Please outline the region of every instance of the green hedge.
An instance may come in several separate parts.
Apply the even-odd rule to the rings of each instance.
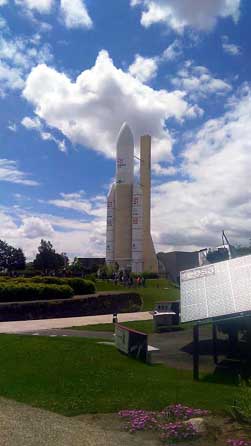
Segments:
[[[73,290],[75,295],[79,295],[94,294],[96,290],[95,291],[95,286],[92,281],[85,280],[81,278],[61,278],[53,276],[35,276],[31,278],[24,278],[22,277],[11,279],[11,282],[16,284],[23,283],[29,283],[27,284],[34,283],[40,284],[57,285],[59,286],[66,285],[70,286]]]
[[[83,279],[79,278],[66,278],[62,279],[64,282],[64,283],[72,287],[74,291],[75,294],[77,295],[94,294],[96,291],[94,283],[88,280]]]
[[[112,294],[110,293],[98,295],[84,296],[72,299],[56,300],[44,301],[5,303],[1,303],[0,321],[9,321],[35,319],[60,318],[67,317],[85,316],[118,313],[140,311],[142,304],[142,300],[139,294],[131,291],[130,292],[116,293]]]
[[[66,285],[56,285],[24,283],[17,284],[7,282],[9,283],[0,283],[0,302],[13,302],[28,301],[45,300],[66,299],[70,298],[74,295],[73,290],[70,286]]]
[[[36,276],[30,279],[32,282],[41,283],[51,284],[62,285],[69,285],[73,290],[75,295],[76,294],[82,295],[89,294],[94,294],[95,292],[95,287],[93,283],[89,281],[85,280],[81,278],[61,278],[49,276]]]

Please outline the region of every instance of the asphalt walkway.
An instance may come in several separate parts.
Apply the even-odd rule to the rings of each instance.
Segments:
[[[0,324],[0,333],[18,333],[34,331],[41,330],[48,330],[58,328],[63,328],[77,326],[83,326],[96,324],[111,323],[113,318],[112,313],[107,315],[101,315],[80,317],[66,318],[47,319],[18,321],[2,322]],[[133,313],[122,313],[118,315],[119,322],[151,320],[153,316],[148,312],[137,312]]]

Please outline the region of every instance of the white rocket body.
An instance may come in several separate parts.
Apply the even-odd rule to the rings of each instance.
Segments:
[[[107,214],[107,238],[106,259],[108,264],[117,262],[122,269],[131,269],[131,254],[132,232],[132,227],[131,223],[132,219],[132,194],[134,175],[134,142],[132,133],[127,123],[124,123],[121,128],[117,139],[116,162],[116,183],[114,184],[108,197]]]
[[[149,271],[157,272],[158,268],[156,255],[154,249],[151,238],[150,229],[150,170],[151,138],[148,136],[141,138],[141,185],[134,184],[134,141],[132,133],[127,123],[124,123],[121,128],[117,140],[116,163],[116,181],[113,185],[108,196],[107,207],[107,233],[106,260],[107,264],[113,264],[118,263],[120,269],[129,270],[138,273]]]
[[[132,133],[127,123],[124,123],[121,128],[118,137],[117,141],[116,160],[116,184],[133,184],[134,178],[134,141]]]

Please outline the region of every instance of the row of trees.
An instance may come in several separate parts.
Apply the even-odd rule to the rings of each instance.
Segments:
[[[15,248],[4,241],[0,240],[0,271],[6,270],[10,272],[27,269],[30,270],[38,270],[46,273],[64,271],[75,274],[81,274],[85,272],[79,259],[75,258],[71,265],[65,252],[60,254],[55,251],[51,242],[42,239],[38,248],[38,252],[33,262],[26,263],[26,258],[21,248]],[[226,252],[220,251],[213,251],[209,253],[209,256],[208,260],[213,263],[224,260],[229,257],[225,257]],[[233,247],[234,258],[235,257],[251,254],[251,241],[248,247],[239,246]],[[104,271],[102,272],[108,273],[109,266],[103,266]]]
[[[60,254],[56,252],[52,245],[50,241],[41,240],[40,246],[38,248],[38,252],[33,262],[26,263],[26,259],[24,254],[21,248],[15,248],[4,241],[0,240],[0,271],[6,270],[10,273],[14,271],[24,270],[25,268],[38,270],[47,273],[53,271],[57,272],[61,270],[66,269],[69,265],[69,259],[65,253]]]
[[[38,248],[38,252],[35,258],[32,262],[27,262],[23,251],[19,248],[15,248],[4,241],[0,240],[0,272],[5,271],[11,273],[21,271],[28,275],[33,275],[39,272],[43,272],[44,274],[57,273],[67,273],[73,275],[81,275],[92,272],[96,272],[99,267],[98,265],[94,266],[92,271],[85,270],[80,260],[76,258],[70,263],[66,253],[57,253],[51,242],[42,239]]]
[[[5,269],[9,271],[17,270],[26,268],[25,267],[26,261],[23,251],[19,248],[15,248],[9,245],[4,241],[0,240],[0,270],[4,270]]]

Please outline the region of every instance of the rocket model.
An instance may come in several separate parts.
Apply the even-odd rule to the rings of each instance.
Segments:
[[[116,183],[113,184],[109,193],[107,203],[107,231],[106,264],[113,264],[117,263],[121,269],[139,273],[146,271],[151,272],[158,272],[158,264],[151,236],[150,222],[151,196],[151,137],[148,135],[141,137],[140,146],[140,184],[134,184],[134,142],[133,135],[127,123],[124,123],[121,128],[117,140],[116,163]]]

